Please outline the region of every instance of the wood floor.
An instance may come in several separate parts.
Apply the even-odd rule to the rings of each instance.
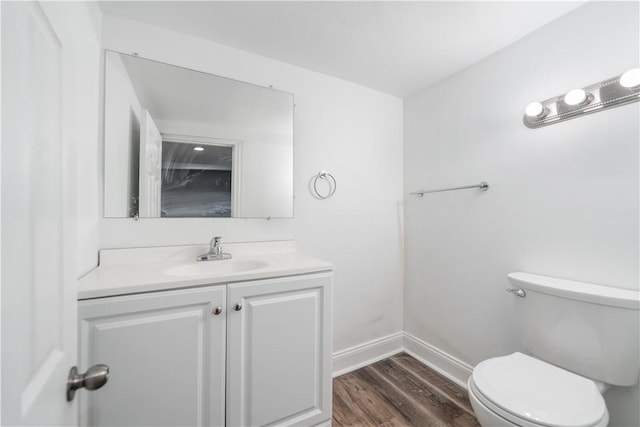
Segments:
[[[362,426],[397,427],[422,427],[451,426],[460,427],[479,426],[471,408],[466,391],[462,388],[405,353],[400,353],[384,360],[335,378],[333,382],[333,427]]]

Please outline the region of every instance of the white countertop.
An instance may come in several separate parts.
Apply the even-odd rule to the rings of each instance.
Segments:
[[[232,253],[233,258],[229,260],[195,262],[195,256],[207,252],[208,246],[204,245],[123,249],[100,250],[100,265],[79,280],[78,287],[78,296],[79,300],[138,293],[220,284],[333,270],[333,266],[329,263],[298,253],[292,241],[247,243],[222,245],[224,252]]]

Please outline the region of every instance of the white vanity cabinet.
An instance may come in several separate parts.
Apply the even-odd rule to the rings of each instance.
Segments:
[[[80,370],[100,362],[110,366],[110,380],[102,389],[81,394],[80,424],[88,426],[315,426],[331,419],[331,273],[315,273],[203,287],[83,300],[79,302],[80,334]]]

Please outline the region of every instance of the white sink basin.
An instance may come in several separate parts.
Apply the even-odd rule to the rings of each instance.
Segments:
[[[167,275],[180,277],[217,275],[239,273],[255,270],[266,267],[268,265],[265,261],[249,260],[237,260],[232,259],[228,260],[192,262],[187,264],[175,266],[162,271]]]

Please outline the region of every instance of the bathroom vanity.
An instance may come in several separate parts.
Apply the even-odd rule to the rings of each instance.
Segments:
[[[110,376],[107,384],[97,391],[80,393],[80,424],[90,426],[177,426],[238,426],[283,425],[311,426],[328,424],[331,417],[331,299],[332,265],[297,253],[290,241],[273,243],[225,245],[225,250],[234,254],[231,260],[195,262],[196,256],[206,250],[205,246],[110,250],[102,251],[100,266],[81,280],[79,291],[79,371],[100,363],[110,366]]]

